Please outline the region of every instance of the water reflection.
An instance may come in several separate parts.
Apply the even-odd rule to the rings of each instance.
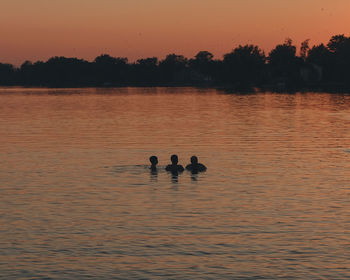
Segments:
[[[23,94],[27,89],[0,90],[0,126],[1,136],[0,155],[0,224],[0,272],[4,279],[20,278],[111,279],[205,278],[226,279],[310,279],[348,279],[350,262],[347,245],[350,241],[350,229],[348,221],[349,197],[350,95],[304,93],[288,94],[223,94],[219,91],[204,89],[130,89],[73,89],[74,94],[47,94],[44,89],[31,89],[31,94]],[[197,154],[210,172],[195,174],[187,172],[174,176],[164,170],[171,151],[177,152],[181,162]],[[157,155],[161,164],[153,174],[147,158],[153,154]]]
[[[193,182],[197,182],[198,180],[198,172],[196,173],[191,172],[191,179]]]
[[[172,173],[171,171],[171,180],[173,184],[177,184],[178,182],[179,173],[177,171],[173,171]]]
[[[157,182],[158,180],[158,171],[159,170],[150,168],[150,181],[153,182]]]

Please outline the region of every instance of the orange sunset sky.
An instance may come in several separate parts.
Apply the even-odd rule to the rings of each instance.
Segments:
[[[345,0],[0,0],[0,61],[19,65],[26,60],[45,60],[52,56],[72,56],[91,60],[101,53],[107,53],[113,56],[128,57],[130,61],[143,57],[155,56],[162,58],[171,52],[191,57],[201,50],[211,51],[217,59],[239,44],[257,44],[267,52],[278,43],[283,42],[286,37],[292,38],[296,44],[309,38],[311,45],[328,41],[331,36],[337,34],[348,34],[350,30],[350,0]]]

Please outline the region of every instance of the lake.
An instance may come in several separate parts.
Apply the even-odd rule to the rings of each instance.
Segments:
[[[347,279],[350,275],[350,95],[321,93],[275,93],[231,94],[220,90],[187,88],[132,88],[70,89],[0,88],[0,278],[7,279]],[[175,177],[163,170],[173,153],[178,155],[180,164],[187,165],[192,155],[197,155],[200,162],[207,166],[207,172],[195,175],[185,172]],[[150,173],[148,158],[152,155],[158,156],[160,166],[157,174]]]

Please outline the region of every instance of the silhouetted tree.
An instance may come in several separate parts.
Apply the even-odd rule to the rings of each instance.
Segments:
[[[94,62],[95,74],[97,84],[102,85],[107,85],[124,84],[127,82],[128,70],[128,58],[119,58],[112,57],[106,53],[95,58]]]
[[[331,54],[329,50],[324,44],[319,44],[321,45],[314,46],[309,50],[307,58],[306,58],[308,62],[317,64],[323,66],[327,65],[327,61],[328,62],[330,58],[330,54]]]
[[[155,68],[158,66],[158,58],[156,57],[151,57],[153,58],[149,58],[141,59],[137,60],[137,64],[143,67],[152,68],[154,69]]]
[[[262,80],[263,76],[263,72],[265,67],[266,58],[264,53],[258,46],[250,45],[241,46],[241,45],[236,48],[230,53],[224,55],[223,66],[223,76],[226,82],[244,86],[253,86],[259,84]]]
[[[301,43],[300,52],[300,57],[305,61],[308,54],[309,49],[310,49],[309,47],[309,43],[310,39],[308,39],[306,40]]]
[[[332,55],[333,69],[333,81],[337,82],[350,84],[350,37],[347,37],[343,35],[336,35],[331,38],[327,45],[327,46],[330,51]]]
[[[151,85],[158,84],[159,80],[158,73],[158,58],[154,57],[150,57],[152,58],[139,59],[136,63],[132,65],[132,68],[130,76],[130,80],[131,80],[138,84],[145,85]]]
[[[85,85],[89,85],[88,80],[91,75],[89,70],[89,62],[84,60],[75,58],[57,57],[53,57],[48,60],[43,66],[43,70],[45,70],[44,78],[44,83],[50,86],[70,86]]]
[[[302,64],[303,66],[302,59],[296,56],[296,47],[292,44],[292,40],[288,38],[285,40],[284,44],[277,45],[270,53],[268,59],[270,68],[273,76],[275,80],[283,81],[289,86],[295,86],[301,82],[300,71]]]
[[[216,70],[215,67],[215,62],[213,59],[213,54],[207,51],[201,51],[199,52],[198,52],[194,59],[190,59],[189,61],[189,65],[194,72],[198,75],[197,78],[199,81],[203,81],[207,82],[212,80]]]
[[[31,85],[36,83],[35,70],[33,65],[31,61],[26,61],[21,65],[20,70],[20,79],[23,83],[25,85]]]
[[[160,75],[163,82],[168,83],[176,82],[176,83],[180,82],[184,82],[186,77],[185,78],[186,74],[185,72],[188,64],[188,60],[182,55],[170,54],[169,53],[164,60],[160,61],[159,65]]]
[[[320,68],[321,73],[323,82],[329,82],[333,80],[333,72],[334,64],[332,61],[332,55],[328,48],[323,44],[319,44],[321,45],[313,46],[308,52],[308,54],[306,58],[306,62]]]
[[[213,60],[213,54],[207,51],[200,51],[200,53],[199,51],[195,57],[195,61],[196,61],[200,63],[207,63]]]
[[[0,85],[12,85],[16,83],[16,70],[13,65],[0,63]]]
[[[332,36],[330,40],[327,45],[328,49],[332,52],[335,53],[339,52],[344,46],[349,39],[343,34],[339,35]]]

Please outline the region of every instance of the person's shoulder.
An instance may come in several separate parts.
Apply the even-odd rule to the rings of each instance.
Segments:
[[[206,166],[200,163],[197,165],[199,165],[199,169],[201,170],[205,170],[208,168]]]
[[[167,165],[165,169],[166,171],[170,171],[172,169],[171,166],[172,165]]]
[[[191,170],[192,168],[192,164],[188,164],[186,167],[187,170]]]
[[[182,165],[178,165],[178,170],[180,171],[184,171],[184,167]]]

